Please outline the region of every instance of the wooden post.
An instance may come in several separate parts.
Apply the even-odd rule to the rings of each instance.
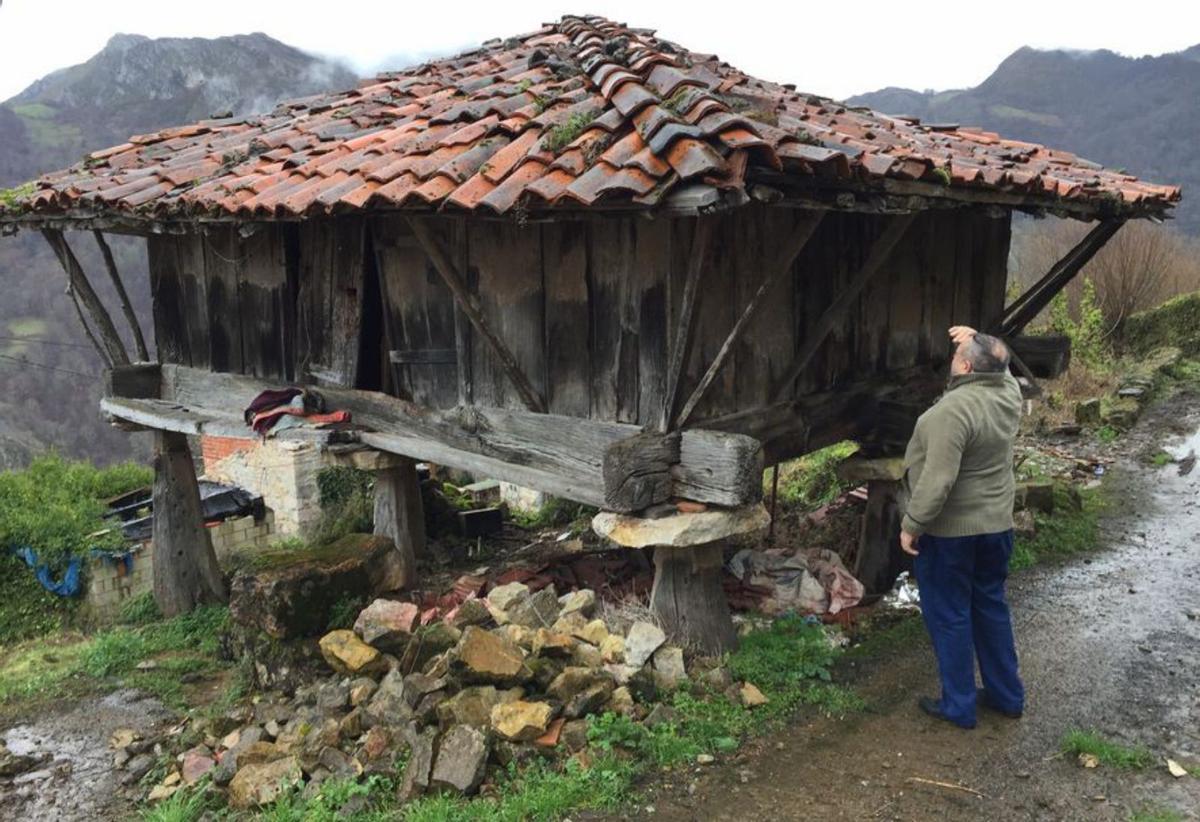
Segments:
[[[391,538],[395,546],[398,559],[396,574],[391,578],[395,589],[409,588],[417,581],[416,557],[424,555],[426,536],[419,480],[415,460],[396,458],[393,466],[375,472],[374,510],[374,534]]]
[[[899,504],[900,483],[893,480],[868,480],[868,495],[866,508],[863,519],[854,574],[864,586],[868,595],[884,594],[889,589],[904,566],[905,559],[899,547],[899,538],[901,514]]]
[[[42,234],[56,255],[68,278],[72,292],[86,309],[96,327],[96,331],[108,355],[108,362],[113,366],[129,364],[130,359],[110,315],[95,291],[61,231],[57,229],[42,229]]]
[[[153,520],[154,598],[162,616],[169,617],[190,611],[203,604],[224,601],[226,597],[224,582],[202,518],[201,503],[194,465],[185,435],[173,432],[155,431],[155,478],[153,492]]]
[[[659,547],[654,549],[655,575],[651,596],[651,607],[667,632],[682,643],[699,647],[709,654],[716,655],[736,649],[737,637],[721,581],[721,570],[723,563],[722,542],[713,542],[690,547]]]

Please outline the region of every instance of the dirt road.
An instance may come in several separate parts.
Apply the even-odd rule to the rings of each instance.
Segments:
[[[1200,469],[1181,477],[1175,465],[1153,468],[1130,457],[1122,459],[1107,484],[1113,505],[1103,519],[1104,550],[1066,564],[1035,569],[1013,576],[1009,589],[1028,700],[1025,718],[1017,722],[981,712],[977,730],[963,731],[930,720],[915,709],[918,694],[937,694],[935,662],[923,633],[903,649],[858,665],[857,686],[871,706],[867,713],[845,721],[815,720],[762,740],[730,762],[694,774],[651,799],[653,820],[841,819],[920,820],[1128,820],[1133,814],[1170,808],[1188,819],[1200,819],[1200,777],[1171,778],[1161,761],[1145,771],[1086,770],[1070,757],[1056,756],[1061,736],[1071,728],[1093,729],[1113,739],[1200,765]],[[1179,456],[1200,448],[1200,398],[1178,396],[1148,413],[1129,439],[1128,452],[1143,450],[1153,436]],[[983,795],[912,782],[913,777],[967,786]]]

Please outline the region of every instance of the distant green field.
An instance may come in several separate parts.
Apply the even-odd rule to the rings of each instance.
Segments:
[[[48,331],[49,325],[44,319],[37,317],[17,317],[0,326],[3,331],[1,336],[33,339],[44,338]],[[19,356],[28,352],[32,346],[22,342],[10,340],[0,340],[0,353],[9,356]]]
[[[1044,126],[1055,127],[1060,127],[1064,125],[1062,118],[1054,114],[1035,112],[1000,104],[987,107],[992,116],[1033,122]]]
[[[43,120],[52,118],[56,112],[54,108],[46,104],[40,103],[28,103],[26,104],[14,105],[9,108],[16,114],[24,118]]]

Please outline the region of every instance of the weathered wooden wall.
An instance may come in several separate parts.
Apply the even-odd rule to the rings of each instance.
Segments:
[[[379,311],[387,349],[405,353],[380,383],[424,405],[445,408],[464,402],[517,409],[522,403],[493,354],[468,324],[401,216],[264,226],[244,239],[235,228],[211,228],[203,234],[153,237],[149,241],[158,346],[165,361],[284,380],[306,380],[312,375],[344,386],[362,382],[358,362],[363,312]],[[479,298],[485,316],[554,413],[649,425],[657,423],[666,390],[668,341],[679,305],[696,220],[605,217],[522,226],[502,221],[470,221],[449,217],[435,219],[438,239]],[[1010,222],[965,209],[920,214],[841,326],[818,352],[792,392],[801,395],[924,362],[944,362],[948,357],[947,327],[954,323],[981,324],[1003,309]],[[830,212],[768,300],[694,415],[693,421],[765,405],[810,329],[861,264],[887,217]],[[689,395],[802,216],[794,211],[753,205],[718,220],[700,282],[695,341],[679,393]],[[381,304],[363,306],[364,277],[379,272]]]

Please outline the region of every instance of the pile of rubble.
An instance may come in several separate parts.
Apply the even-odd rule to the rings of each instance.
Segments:
[[[263,698],[221,739],[211,732],[205,742],[178,755],[176,768],[150,794],[157,800],[209,773],[214,784],[227,790],[229,804],[238,809],[267,804],[289,787],[331,778],[393,773],[398,755],[407,750],[400,797],[408,800],[428,792],[476,793],[493,769],[540,756],[585,756],[588,716],[609,711],[653,722],[670,708],[652,705],[659,691],[677,688],[690,677],[722,690],[749,707],[766,701],[751,683],[735,684],[727,671],[711,660],[695,660],[689,672],[682,649],[668,643],[664,632],[650,621],[635,621],[624,630],[597,617],[597,598],[590,588],[557,596],[552,586],[535,591],[515,581],[492,589],[486,598],[468,598],[445,619],[421,627],[419,605],[378,598],[359,614],[352,630],[332,630],[319,640],[320,653],[336,675],[299,687],[291,698]]]

